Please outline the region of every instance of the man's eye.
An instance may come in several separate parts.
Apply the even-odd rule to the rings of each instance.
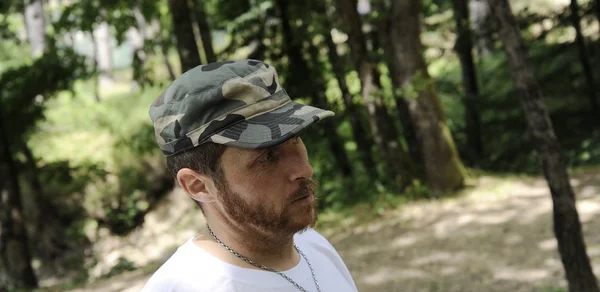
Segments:
[[[274,150],[268,150],[262,155],[261,160],[263,162],[268,163],[272,163],[276,161],[277,159],[277,155]]]

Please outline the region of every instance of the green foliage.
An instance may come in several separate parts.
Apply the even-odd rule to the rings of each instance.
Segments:
[[[23,141],[27,135],[33,130],[35,123],[43,117],[44,100],[52,96],[56,91],[67,90],[76,79],[86,76],[86,71],[83,65],[83,58],[67,48],[59,48],[37,59],[30,65],[25,65],[4,71],[0,77],[0,99],[7,120],[12,122],[7,130],[8,134],[12,141]]]
[[[43,158],[43,163],[66,160],[70,161],[69,169],[83,171],[79,177],[85,180],[85,189],[80,191],[84,194],[82,204],[90,217],[94,218],[117,234],[126,234],[141,223],[144,215],[149,209],[173,183],[162,164],[163,158],[155,144],[153,128],[147,115],[147,107],[160,93],[158,88],[149,87],[138,93],[123,92],[105,100],[101,103],[94,102],[92,96],[84,94],[88,89],[91,82],[78,82],[73,94],[65,93],[50,102],[45,121],[39,127],[55,130],[46,132],[37,132],[30,140],[34,152]]]
[[[11,141],[16,144],[26,142],[39,159],[40,179],[51,203],[64,220],[70,220],[61,234],[74,241],[84,239],[83,226],[92,219],[116,234],[126,234],[141,224],[144,216],[158,199],[172,188],[174,180],[165,172],[164,158],[156,146],[153,128],[147,116],[148,106],[170,82],[159,73],[164,67],[160,54],[162,42],[167,43],[166,51],[171,62],[178,57],[170,50],[174,44],[167,0],[152,1],[86,0],[58,6],[55,21],[50,21],[53,43],[48,54],[38,59],[32,59],[17,37],[23,26],[19,1],[0,1],[0,101],[8,116]],[[325,47],[324,36],[330,34],[330,27],[323,24],[325,13],[314,13],[319,1],[289,1],[289,21],[294,38],[308,64],[309,73],[300,71],[287,54],[282,33],[282,19],[274,0],[206,0],[205,4],[214,35],[224,35],[224,48],[218,52],[220,59],[253,57],[267,60],[277,67],[286,88],[300,88],[293,93],[296,100],[315,103],[311,86],[323,82],[329,105],[336,113],[337,131],[344,143],[353,171],[353,177],[342,176],[330,151],[323,128],[317,126],[303,136],[319,187],[319,208],[346,214],[363,207],[371,215],[409,200],[434,199],[427,187],[418,181],[400,194],[390,181],[371,180],[370,172],[384,173],[383,162],[376,169],[364,169],[360,161],[340,91]],[[600,164],[600,133],[597,118],[587,113],[587,89],[582,78],[576,47],[572,43],[556,44],[548,35],[563,34],[568,23],[561,11],[550,20],[556,27],[545,35],[531,32],[528,28],[543,20],[537,13],[521,14],[520,23],[528,40],[535,40],[529,50],[559,137],[570,166]],[[476,166],[481,169],[492,171],[538,172],[537,161],[528,138],[516,91],[503,52],[494,50],[489,57],[479,60],[477,66],[481,94],[476,106],[481,114],[486,156]],[[114,73],[115,81],[107,88],[101,88],[104,97],[99,103],[94,100],[92,70],[83,58],[59,42],[67,33],[82,32],[89,34],[100,22],[107,21],[117,41],[121,43],[127,30],[136,26],[134,8],[139,8],[148,23],[159,30],[145,43],[144,51],[151,54],[144,64],[138,63]],[[459,60],[451,53],[453,24],[450,1],[446,0],[423,0],[424,36],[435,38],[429,48],[439,52],[429,68],[459,152],[464,155],[467,148],[465,129],[461,70]],[[392,87],[388,69],[379,52],[373,54],[381,74],[381,94],[394,119],[394,93],[413,99],[432,84],[421,74],[414,76],[412,84],[396,90]],[[359,78],[350,61],[348,45],[338,43],[349,89],[357,106],[362,104]],[[372,30],[385,15],[384,11],[374,11],[364,18],[365,26]],[[122,258],[107,276],[135,268],[132,263]],[[141,91],[132,91],[128,83],[132,74],[137,81],[150,80]],[[363,119],[366,113],[363,108],[359,113]],[[333,27],[340,28],[335,17]],[[374,152],[377,162],[381,153]]]
[[[101,276],[103,277],[100,278],[109,278],[113,276],[118,275],[124,272],[129,271],[133,271],[137,269],[137,268],[134,263],[133,263],[129,261],[125,258],[121,256],[118,260],[117,264],[115,264],[107,274]]]
[[[581,71],[577,49],[574,44],[550,44],[540,41],[532,44],[529,50],[534,66],[536,77],[540,82],[556,133],[561,143],[570,167],[597,164],[600,160],[597,148],[600,138],[597,130],[599,121],[588,112],[587,89],[582,82]],[[480,62],[477,67],[481,93],[477,105],[481,114],[484,146],[486,157],[477,164],[483,169],[495,171],[508,171],[532,173],[540,172],[526,129],[526,124],[520,106],[516,90],[503,53],[498,51]],[[438,92],[447,118],[447,122],[453,134],[460,153],[466,149],[466,141],[463,102],[463,92],[460,86],[461,78],[461,69],[457,58],[439,60],[431,65],[431,72],[435,79]]]

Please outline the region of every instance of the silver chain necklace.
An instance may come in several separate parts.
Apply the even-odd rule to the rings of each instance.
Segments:
[[[279,275],[284,278],[300,290],[304,292],[308,292],[308,291],[286,275],[282,272],[276,269],[270,268],[263,265],[259,264],[244,256],[240,254],[222,242],[213,232],[208,224],[207,225],[208,230],[211,235],[218,243],[235,256],[252,265],[267,271],[273,272]],[[316,278],[315,273],[308,259],[302,251],[298,248],[296,244],[294,244],[294,247],[302,257],[307,263],[311,272],[312,277],[318,292],[321,292],[318,282]]]

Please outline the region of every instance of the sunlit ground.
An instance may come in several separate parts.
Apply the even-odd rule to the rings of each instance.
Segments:
[[[552,203],[546,183],[542,178],[504,178],[484,176],[478,179],[473,189],[467,191],[459,198],[433,202],[413,203],[388,213],[375,222],[356,227],[351,227],[330,237],[345,259],[357,282],[361,291],[551,291],[555,288],[567,288],[552,228]],[[588,249],[596,274],[600,276],[600,220],[597,215],[600,211],[600,171],[594,170],[575,175],[572,181],[578,195],[578,208],[586,239]]]
[[[483,176],[471,182],[471,186],[459,196],[442,200],[408,203],[396,209],[387,211],[381,217],[353,216],[347,217],[335,226],[328,220],[339,220],[339,214],[322,214],[325,225],[320,231],[328,237],[343,257],[361,291],[545,291],[555,291],[566,286],[554,236],[552,232],[552,203],[545,181],[541,178]],[[101,279],[84,287],[70,290],[74,292],[108,291],[139,291],[153,272],[177,247],[204,226],[199,210],[194,212],[190,201],[178,190],[166,198],[155,211],[147,215],[145,226],[124,239],[104,235],[95,249],[101,261],[92,274],[100,275],[106,273],[122,257],[142,268],[107,279]],[[578,197],[578,207],[590,256],[597,275],[600,271],[600,169],[580,171],[573,175],[572,182]]]

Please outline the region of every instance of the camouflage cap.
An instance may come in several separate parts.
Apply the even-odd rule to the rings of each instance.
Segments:
[[[150,117],[153,122],[157,141],[164,154],[170,156],[190,149],[207,142],[211,142],[243,148],[258,149],[271,147],[286,141],[314,122],[334,114],[333,112],[293,102],[280,84],[274,67],[258,60],[244,60],[214,63],[196,67],[184,73],[169,86],[150,107]]]

